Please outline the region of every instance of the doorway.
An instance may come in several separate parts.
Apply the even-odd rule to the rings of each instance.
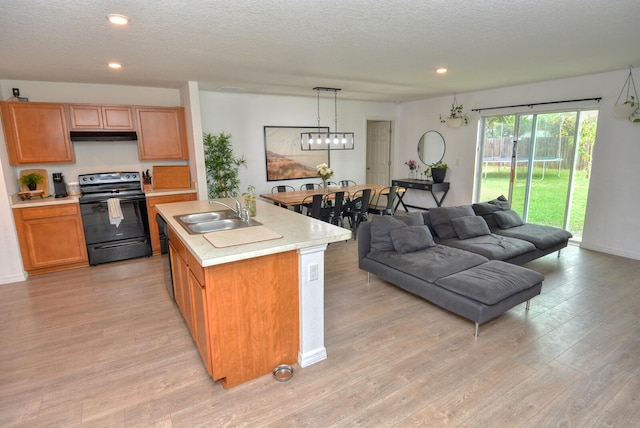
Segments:
[[[478,201],[487,201],[504,194],[511,202],[512,208],[520,214],[525,221],[564,228],[570,231],[576,241],[582,238],[591,167],[591,155],[595,141],[598,110],[572,110],[565,111],[483,117],[482,124],[481,156],[479,162],[476,193]]]
[[[388,186],[391,181],[391,161],[394,121],[382,120],[367,120],[367,135],[366,158],[366,183]]]

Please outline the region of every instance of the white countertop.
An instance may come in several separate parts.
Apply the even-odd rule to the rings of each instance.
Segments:
[[[190,234],[175,220],[173,216],[210,211],[217,211],[225,208],[216,204],[210,205],[208,200],[181,202],[156,205],[159,212],[203,267],[226,263],[278,253],[351,239],[353,233],[348,229],[343,228],[305,216],[275,205],[257,200],[257,214],[253,218],[269,229],[283,236],[283,238],[222,248],[216,248],[200,234]],[[231,206],[235,207],[234,199],[220,199]]]
[[[16,193],[11,196],[11,208],[25,208],[43,206],[63,204],[74,203],[78,203],[79,201],[78,196],[69,196],[61,198],[55,198],[53,194],[43,198],[38,196],[30,199],[22,200]]]
[[[182,188],[178,189],[159,189],[145,190],[145,196],[148,197],[165,196],[170,195],[183,194],[196,193],[198,189],[194,188],[189,189]]]

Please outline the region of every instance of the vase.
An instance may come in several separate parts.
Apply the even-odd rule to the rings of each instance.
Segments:
[[[442,183],[444,180],[446,173],[447,169],[445,168],[432,168],[431,171],[433,183]]]
[[[256,215],[256,199],[253,197],[245,197],[245,206],[249,211],[250,217],[255,217]]]
[[[325,196],[328,192],[328,184],[326,179],[323,179],[323,193]]]
[[[408,178],[410,179],[414,179],[416,178],[416,174],[415,170],[410,169]]]

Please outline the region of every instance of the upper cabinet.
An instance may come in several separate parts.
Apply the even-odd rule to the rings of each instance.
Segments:
[[[50,163],[66,163],[75,161],[73,148],[69,137],[64,104],[31,102],[0,102],[2,119],[9,161],[12,165]]]
[[[135,126],[133,119],[132,108],[128,106],[106,106],[83,104],[71,104],[69,107],[70,129],[74,131],[91,130],[112,130],[135,131]]]
[[[139,160],[189,159],[185,122],[184,107],[134,107],[137,123]]]

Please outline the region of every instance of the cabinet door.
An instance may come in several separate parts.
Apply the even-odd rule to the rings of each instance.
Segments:
[[[105,130],[135,130],[133,119],[132,111],[130,107],[126,106],[102,106],[102,112],[103,122]]]
[[[148,107],[135,107],[138,130],[138,148],[140,160],[183,159],[189,159],[188,152],[184,113],[184,109],[180,107],[174,108]]]
[[[12,165],[43,163],[61,163],[74,161],[74,154],[67,127],[64,104],[50,103],[15,102],[1,102],[3,124],[9,160]]]
[[[153,253],[155,255],[160,254],[160,244],[158,227],[156,219],[157,209],[154,207],[159,204],[169,203],[173,202],[192,201],[197,199],[197,193],[190,193],[188,194],[182,194],[147,197],[146,201],[147,203],[148,218],[151,242]]]
[[[177,305],[185,321],[190,332],[192,331],[193,322],[192,309],[191,294],[188,281],[188,267],[186,261],[181,257],[180,253],[172,241],[170,240],[169,245],[170,259],[171,257],[172,276],[174,287],[174,294]]]
[[[212,375],[212,364],[209,340],[209,331],[206,300],[206,291],[204,287],[198,280],[191,270],[189,272],[189,283],[193,305],[193,318],[192,335],[196,344],[202,359],[210,376]]]
[[[73,104],[69,106],[69,114],[71,130],[135,130],[131,106],[106,106],[83,104]]]
[[[94,105],[69,105],[70,126],[72,130],[99,130],[103,129],[103,123],[102,112],[100,106]]]
[[[75,204],[66,204],[54,207],[14,208],[14,215],[24,266],[29,273],[41,273],[67,269],[73,267],[88,266],[88,260],[86,244],[79,206]]]

